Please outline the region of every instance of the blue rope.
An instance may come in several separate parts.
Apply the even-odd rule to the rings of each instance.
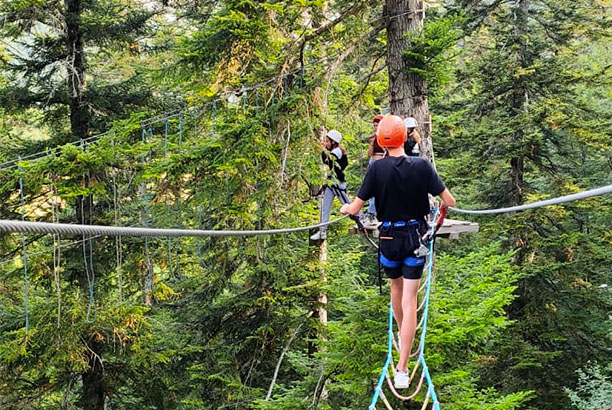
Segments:
[[[25,334],[28,335],[30,327],[29,320],[29,279],[28,272],[27,255],[26,234],[23,232],[21,236],[22,240],[22,252],[24,268],[24,303],[25,325]],[[20,195],[21,209],[21,213],[22,221],[25,221],[25,209],[24,188],[23,177],[22,175],[23,171],[20,165],[18,169],[20,175],[19,179]]]
[[[89,269],[90,273],[88,274],[89,296],[90,298],[87,313],[86,321],[90,321],[90,314],[93,307],[94,313],[94,321],[97,317],[97,311],[95,305],[94,286],[95,288],[95,273],[93,265],[93,252],[92,243],[93,239],[89,238],[87,242],[88,242],[89,246]]]
[[[172,242],[170,237],[168,237],[167,242],[168,262],[170,274],[174,273],[173,272],[172,247]],[[164,123],[164,158],[166,158],[168,153],[168,130],[169,122],[167,118]],[[166,196],[166,216],[168,216],[168,210],[167,193]]]
[[[83,249],[84,266],[88,285],[89,299],[86,316],[86,322],[91,322],[91,315],[92,307],[94,310],[94,320],[96,315],[95,310],[95,297],[94,293],[95,279],[95,273],[93,269],[93,257],[92,240],[84,235],[83,234],[82,251]],[[85,195],[83,195],[81,201],[81,224],[85,223],[84,203],[85,199]],[[84,173],[83,175],[84,186],[88,187],[91,180],[90,174],[88,170],[87,179]],[[81,139],[80,145],[83,152],[86,152],[85,140]],[[93,207],[93,202],[90,202],[89,207],[90,213]],[[89,248],[89,256],[87,253],[87,244]],[[91,225],[91,216],[89,222]]]
[[[153,139],[153,132],[152,127],[149,127],[148,130],[148,137],[151,142]],[[153,149],[150,147],[148,151],[147,158],[150,162],[152,159]]]
[[[367,408],[370,410],[375,410],[375,405],[382,390],[382,386],[387,372],[392,360],[392,354],[393,322],[393,311],[392,304],[390,301],[389,305],[388,328],[388,347],[387,356],[383,370],[380,376],[377,384],[369,407]]]
[[[144,201],[144,209],[143,216],[145,227],[149,227],[148,197],[146,186],[146,181],[143,185],[143,191],[142,193]],[[149,238],[145,238],[145,252],[147,268],[147,274],[151,275],[153,269],[150,255],[149,242]],[[150,126],[146,131],[143,126],[142,133],[143,143],[148,143],[148,137],[151,141],[153,137],[153,132]],[[144,154],[143,159],[143,163],[146,164],[148,158],[149,162],[152,157],[152,149],[149,147],[148,154]]]
[[[424,317],[420,341],[421,348],[418,359],[421,363],[423,368],[423,373],[427,382],[429,391],[433,404],[433,410],[440,410],[440,406],[426,361],[424,356],[427,325],[429,304],[430,298],[431,278],[433,266],[433,262],[434,252],[433,254],[435,221],[437,219],[439,212],[439,208],[435,211],[431,232],[432,236],[429,245],[429,252],[430,262],[428,268],[426,283],[425,302],[423,313]]]
[[[430,396],[433,402],[433,410],[440,410],[440,406],[430,374],[424,356],[427,323],[428,315],[430,291],[431,287],[431,279],[433,264],[433,250],[435,227],[435,222],[439,214],[439,208],[437,208],[432,220],[431,229],[432,239],[429,244],[429,263],[426,280],[425,305],[424,304],[422,330],[420,340],[421,349],[418,358],[422,365],[424,375],[426,379]],[[376,387],[370,404],[368,410],[376,410],[375,406],[382,391],[382,386],[392,360],[393,319],[393,311],[392,304],[390,301],[389,306],[389,317],[387,351],[387,357]]]
[[[168,152],[168,128],[169,122],[167,118],[164,123],[164,157],[166,157]]]
[[[215,135],[215,120],[217,112],[217,110],[216,99],[213,103],[212,108],[211,128],[211,136],[214,137]]]

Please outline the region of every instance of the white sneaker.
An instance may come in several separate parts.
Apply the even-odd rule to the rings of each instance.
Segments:
[[[310,239],[314,241],[317,241],[326,239],[326,232],[322,232],[321,229],[314,234],[310,236]]]
[[[395,374],[394,381],[394,387],[397,389],[405,389],[409,387],[409,384],[410,380],[408,372],[398,371],[397,370]]]

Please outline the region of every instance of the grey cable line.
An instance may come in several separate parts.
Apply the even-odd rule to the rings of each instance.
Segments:
[[[474,210],[468,210],[452,207],[449,208],[456,212],[468,214],[494,214],[520,211],[564,203],[572,201],[585,199],[591,197],[612,193],[612,185],[608,185],[603,187],[593,189],[574,194],[564,196],[555,198],[517,206],[496,209]]]
[[[98,139],[105,136],[110,134],[114,130],[111,130],[82,139],[79,141],[74,141],[64,144],[52,147],[44,148],[46,149],[24,156],[20,157],[0,163],[0,171],[9,170],[18,167],[17,163],[26,160],[30,161],[42,158],[47,157],[56,153],[60,149],[66,145],[71,144],[75,145],[81,141],[86,142],[94,142]]]
[[[58,249],[68,248],[68,247],[81,244],[81,243],[90,239],[96,239],[106,236],[104,235],[95,235],[89,237],[85,239],[76,240],[71,242],[58,245]],[[28,258],[35,256],[37,256],[51,252],[54,248],[51,246],[36,252],[30,252],[27,254]],[[8,263],[13,263],[15,259],[14,257],[2,260],[0,260],[0,267]],[[159,221],[163,217],[160,215],[151,219],[147,222],[151,223]],[[132,225],[131,227],[138,227],[138,225]],[[175,213],[171,215],[176,215]],[[118,236],[119,239],[121,236]],[[59,216],[58,219],[59,222]]]
[[[166,237],[212,237],[235,236],[248,236],[282,234],[303,231],[323,227],[339,221],[348,217],[348,214],[333,220],[323,223],[301,227],[279,229],[259,230],[207,230],[173,229],[105,226],[99,225],[86,225],[57,223],[4,220],[0,220],[0,233],[24,232],[27,233],[46,233],[70,235],[88,235],[121,236]]]

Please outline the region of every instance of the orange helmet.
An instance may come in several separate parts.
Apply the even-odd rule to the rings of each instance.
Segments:
[[[403,119],[395,115],[386,115],[380,122],[377,132],[377,141],[380,146],[384,148],[397,148],[403,145],[406,139],[406,126]]]
[[[379,114],[380,115],[376,115],[373,119],[373,122],[380,122],[384,117],[383,115]]]

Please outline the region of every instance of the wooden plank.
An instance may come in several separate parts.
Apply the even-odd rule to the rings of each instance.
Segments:
[[[473,222],[456,220],[450,219],[445,219],[443,224],[437,233],[437,236],[444,237],[449,237],[452,239],[456,239],[460,233],[474,232],[478,232],[479,228],[478,224]]]
[[[438,231],[436,236],[453,239],[458,239],[460,233],[474,232],[478,232],[480,226],[476,223],[468,221],[464,221],[449,219],[445,219],[443,224]],[[374,228],[366,228],[373,238],[378,238],[378,229]],[[349,233],[354,234],[358,234],[360,233],[354,225],[353,227],[349,228]]]

